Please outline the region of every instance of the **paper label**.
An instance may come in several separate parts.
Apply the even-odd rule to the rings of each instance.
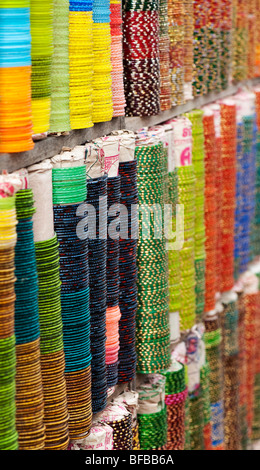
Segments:
[[[186,118],[181,118],[172,121],[173,125],[173,149],[175,166],[177,167],[191,165],[192,161],[192,133],[191,122]]]

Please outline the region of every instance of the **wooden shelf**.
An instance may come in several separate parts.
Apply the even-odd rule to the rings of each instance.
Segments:
[[[182,114],[202,107],[217,100],[225,98],[234,94],[241,89],[246,88],[251,88],[260,83],[260,77],[258,78],[244,81],[237,84],[230,85],[227,89],[217,93],[213,92],[189,101],[183,105],[174,107],[170,110],[162,112],[155,116],[139,118],[140,117],[123,117],[113,118],[110,122],[99,123],[95,124],[92,128],[88,129],[77,130],[71,131],[65,135],[49,135],[46,139],[36,142],[33,150],[27,152],[23,152],[11,154],[0,154],[0,171],[5,170],[11,172],[28,166],[54,156],[60,153],[64,147],[73,148],[78,145],[82,145],[98,137],[110,134],[113,130],[126,129],[136,131],[143,127],[155,126],[167,120]]]

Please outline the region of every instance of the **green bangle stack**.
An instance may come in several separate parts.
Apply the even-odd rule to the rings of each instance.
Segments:
[[[86,169],[84,165],[79,166],[67,168],[53,168],[52,172],[53,192],[53,205],[62,204],[74,204],[86,201],[87,190],[86,185]]]
[[[139,396],[138,399],[138,412],[137,416],[138,420],[139,431],[140,449],[142,450],[155,449],[162,447],[166,444],[167,436],[167,417],[166,408],[164,400],[165,392],[165,384],[166,380],[164,376],[160,374],[153,374],[145,377],[144,381],[139,386],[137,391]]]
[[[15,312],[15,253],[14,248],[17,240],[16,229],[17,224],[15,207],[15,196],[12,197],[0,198],[0,450],[18,450],[18,435],[16,427],[16,404],[15,400],[16,390],[16,352],[15,345],[16,341],[14,328]]]
[[[18,435],[16,429],[16,425],[15,416],[16,412],[15,397],[15,383],[16,365],[15,342],[15,336],[13,335],[9,337],[0,339],[0,402],[1,406],[0,411],[0,450],[18,450]]]
[[[39,283],[39,312],[40,334],[41,366],[44,397],[44,422],[46,429],[45,449],[52,450],[66,450],[69,441],[68,428],[68,421],[67,398],[65,376],[65,361],[63,345],[63,329],[61,313],[61,291],[59,255],[57,238],[56,233],[52,239],[35,243],[36,259]]]
[[[185,403],[185,439],[184,450],[191,450],[191,446],[190,425],[190,402],[189,395],[188,393]]]
[[[209,382],[210,368],[208,362],[206,362],[206,363],[200,370],[200,381],[203,399],[203,408],[204,426],[210,423],[211,419],[210,398],[209,386]]]
[[[203,399],[202,390],[200,389],[196,393],[196,395],[190,395],[189,403],[190,425],[189,423],[190,439],[190,446],[191,450],[204,450],[204,439],[203,430],[204,426],[203,403]]]
[[[165,153],[163,149],[163,145],[160,141],[158,144],[136,147],[136,156],[138,163],[138,189],[140,209],[139,216],[139,235],[137,255],[138,275],[138,309],[136,319],[136,339],[137,361],[137,371],[144,373],[155,372],[167,368],[170,363],[169,309],[168,286],[168,264],[165,239],[163,227],[164,221],[163,210],[165,198],[165,191],[164,178],[166,170],[165,165]]]
[[[156,449],[156,448],[164,446],[166,444],[167,436],[167,419],[166,406],[162,410],[156,413],[138,415],[139,432],[140,448],[142,450]]]
[[[178,363],[180,367],[176,369],[178,370],[171,370],[163,371],[160,373],[166,377],[165,390],[165,394],[168,395],[172,395],[180,393],[184,391],[186,387],[186,383],[184,366],[182,364]]]
[[[195,275],[196,285],[195,289],[196,297],[196,321],[200,323],[204,311],[205,279],[205,233],[204,210],[204,194],[205,182],[204,149],[203,116],[203,110],[195,110],[186,114],[192,125],[192,161],[194,166],[195,178],[195,244],[194,248],[195,264]]]
[[[196,307],[195,288],[195,276],[194,255],[195,217],[195,179],[194,166],[192,165],[177,167],[179,198],[179,204],[184,204],[184,244],[180,251],[180,266],[181,278],[180,285],[181,299],[180,322],[180,326],[181,330],[186,330],[191,328],[195,323],[195,311]]]
[[[16,207],[16,211],[17,219],[22,219],[31,218],[35,212],[36,210],[34,206],[33,192],[30,188],[25,190],[17,191],[16,196],[16,202],[15,200]]]

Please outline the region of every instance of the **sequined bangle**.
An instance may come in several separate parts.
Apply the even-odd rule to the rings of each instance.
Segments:
[[[165,401],[167,409],[167,439],[166,450],[184,450],[185,440],[185,402],[188,394],[187,387],[183,392],[177,393],[173,395],[165,395]]]
[[[238,311],[239,315],[238,330],[239,358],[239,417],[240,423],[241,443],[241,447],[244,451],[248,446],[248,439],[247,416],[247,370],[246,349],[245,326],[245,312],[244,297],[242,292],[238,296]]]
[[[195,182],[194,165],[188,165],[177,168],[178,179],[179,201],[180,204],[184,204],[184,243],[182,248],[180,251],[180,268],[181,278],[180,282],[181,300],[180,321],[181,329],[185,330],[191,328],[195,321],[196,300],[195,295],[195,277],[194,254],[194,241],[195,219],[194,215],[195,211]]]
[[[215,298],[217,289],[216,276],[216,270],[217,260],[216,256],[217,236],[217,216],[216,193],[216,177],[217,165],[216,142],[214,119],[213,111],[204,114],[203,121],[205,144],[205,233],[206,237],[205,246],[206,255],[205,272],[205,311],[208,312],[215,308]]]
[[[165,196],[164,176],[165,172],[165,156],[161,142],[157,144],[136,147],[136,156],[138,164],[138,186],[139,204],[143,205],[145,212],[139,211],[139,237],[137,251],[138,281],[138,306],[136,318],[136,336],[137,368],[138,372],[155,372],[166,368],[170,365],[169,332],[169,323],[167,256],[164,232],[160,239],[156,239],[156,229],[162,230],[162,219],[160,214],[153,213],[150,219],[150,225],[146,220],[145,210],[149,205],[158,204],[163,207]],[[151,235],[150,239],[146,239],[147,229]]]
[[[170,70],[172,97],[172,106],[184,104],[184,34],[185,30],[184,23],[184,13],[185,15],[184,5],[182,0],[170,0],[168,3],[168,16],[169,28],[170,50]]]
[[[215,90],[220,91],[220,57],[221,51],[220,20],[220,16],[221,12],[220,7],[220,0],[209,0],[208,3],[207,26],[207,58],[208,62],[207,85],[207,91],[209,92]]]
[[[220,79],[221,89],[226,89],[229,85],[231,81],[232,75],[232,34],[233,32],[232,27],[232,23],[233,5],[231,0],[221,0],[220,5],[221,9],[220,14],[220,47],[221,51],[220,60]]]
[[[204,437],[203,430],[204,426],[203,413],[203,399],[201,390],[198,390],[196,394],[190,395],[189,404],[190,424],[189,422],[190,436],[190,444],[191,450],[204,450]]]
[[[207,54],[204,52],[207,51],[207,4],[199,0],[195,0],[193,4],[194,26],[194,66],[193,89],[193,95],[194,97],[206,94],[207,92],[207,81],[208,67]]]
[[[139,433],[140,445],[140,450],[145,450],[154,449],[165,445],[167,440],[167,418],[166,407],[164,406],[161,411],[155,413],[145,414],[138,414]]]
[[[222,228],[222,251],[221,262],[222,268],[220,289],[222,293],[233,288],[234,282],[234,243],[235,199],[235,189],[236,173],[235,168],[236,146],[236,107],[233,101],[231,102],[221,103],[221,129],[222,177],[222,216],[221,220]]]
[[[169,47],[170,45],[168,29],[168,4],[167,0],[159,0],[159,32],[160,36],[159,41],[160,68],[160,107],[161,111],[163,111],[171,108],[171,87],[169,70],[170,60],[170,52]]]
[[[166,377],[165,392],[166,396],[169,395],[169,399],[176,394],[179,394],[183,392],[186,388],[184,366],[183,366],[176,370],[173,370],[163,371],[160,373]]]
[[[205,156],[204,147],[203,122],[203,110],[195,110],[187,114],[187,116],[192,124],[192,136],[193,140],[192,151],[192,159],[194,167],[196,181],[195,184],[195,204],[196,208],[195,213],[195,245],[194,249],[195,261],[195,275],[196,285],[195,289],[196,295],[196,320],[201,321],[205,303],[205,234],[204,208],[205,202],[204,194],[205,186],[205,165],[204,160]]]
[[[124,86],[126,102],[126,116],[149,116],[158,114],[160,107],[160,62],[159,43],[159,0],[150,0],[145,2],[123,2],[123,42]]]

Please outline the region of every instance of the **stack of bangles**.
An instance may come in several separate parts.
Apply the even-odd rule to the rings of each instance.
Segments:
[[[166,450],[184,450],[185,438],[185,403],[188,392],[185,381],[185,377],[184,366],[179,363],[175,363],[173,369],[163,373],[166,377],[165,398],[165,402],[167,410],[167,423],[168,427],[167,434],[167,439]]]

